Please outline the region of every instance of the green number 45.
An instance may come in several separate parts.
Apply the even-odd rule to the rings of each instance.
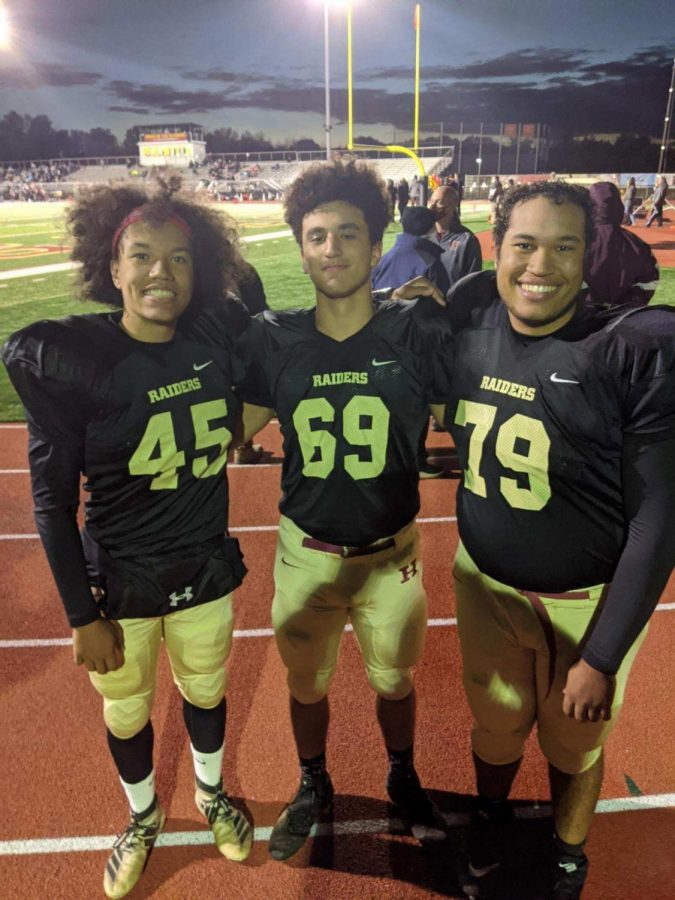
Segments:
[[[150,483],[150,490],[176,489],[178,483],[178,469],[186,465],[185,452],[177,447],[172,412],[166,411],[152,416],[149,420],[144,434],[129,461],[129,473],[134,476],[155,476]],[[192,463],[192,473],[198,479],[217,475],[225,466],[228,448],[232,438],[231,432],[225,426],[210,428],[212,420],[227,416],[227,404],[223,398],[196,404],[190,407],[195,441],[195,450],[205,450],[215,446],[219,447],[218,455],[209,463],[207,455],[196,457]]]

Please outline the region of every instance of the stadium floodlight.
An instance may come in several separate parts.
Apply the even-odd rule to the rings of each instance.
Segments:
[[[479,182],[480,180],[481,172],[482,158],[481,157],[477,157],[475,161],[478,167],[477,172],[477,181]]]
[[[11,30],[9,16],[7,10],[4,5],[0,3],[0,49],[8,49],[10,45]]]

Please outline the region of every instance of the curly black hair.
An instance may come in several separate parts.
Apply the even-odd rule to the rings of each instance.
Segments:
[[[181,180],[177,175],[166,179],[157,179],[158,189],[154,191],[132,184],[97,187],[79,194],[67,216],[67,228],[74,241],[70,257],[81,264],[79,298],[117,307],[124,306],[121,291],[113,284],[110,267],[113,257],[112,242],[116,229],[132,210],[144,205],[143,220],[159,226],[175,214],[184,219],[191,229],[194,279],[193,293],[189,309],[191,315],[197,313],[201,307],[221,302],[228,291],[234,289],[243,274],[243,261],[240,255],[235,224],[231,219],[180,193]],[[120,243],[115,250],[116,259]]]
[[[552,204],[559,205],[567,203],[577,206],[585,213],[585,246],[589,248],[594,232],[594,207],[589,192],[585,187],[557,181],[546,180],[529,184],[519,185],[509,189],[504,193],[502,201],[497,210],[492,233],[495,247],[498,254],[506,232],[509,226],[512,212],[517,205],[542,196],[546,197]]]
[[[298,244],[302,244],[302,224],[304,217],[320,206],[333,202],[340,201],[353,205],[362,212],[366,221],[372,246],[381,241],[384,231],[391,219],[390,205],[385,183],[373,167],[353,160],[345,161],[336,160],[330,163],[318,163],[307,167],[293,183],[285,198],[285,220],[291,228]]]

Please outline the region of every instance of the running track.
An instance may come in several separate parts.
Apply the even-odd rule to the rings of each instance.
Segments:
[[[457,542],[453,479],[422,483],[421,531],[431,622],[424,659],[418,668],[418,770],[451,824],[451,840],[434,849],[422,848],[389,817],[384,795],[385,759],[373,714],[373,702],[351,634],[346,636],[333,692],[329,763],[337,793],[335,822],[285,865],[271,861],[265,845],[279,810],[295,790],[297,779],[283,670],[268,628],[279,469],[274,465],[231,468],[231,521],[243,545],[250,572],[236,599],[237,635],[231,657],[225,783],[230,793],[244,803],[256,824],[256,843],[246,864],[229,863],[218,854],[192,800],[191,764],[178,697],[163,662],[154,720],[159,793],[168,815],[167,827],[132,898],[175,900],[280,900],[317,898],[399,900],[457,896],[454,876],[455,846],[461,835],[472,783],[469,747],[470,718],[462,693],[449,566]],[[87,900],[101,896],[102,873],[114,834],[126,822],[126,808],[108,756],[98,702],[83,670],[72,666],[67,628],[34,530],[25,457],[26,433],[22,425],[0,426],[0,551],[2,558],[0,648],[1,775],[0,896],[17,900]],[[610,743],[600,808],[588,846],[592,862],[584,900],[671,900],[675,895],[675,708],[672,691],[675,650],[675,579],[671,579],[633,672],[623,716]],[[525,864],[533,844],[547,829],[545,767],[535,746],[530,746],[513,794],[522,803],[519,827],[520,864]],[[271,424],[261,439],[278,463],[278,426]],[[441,457],[450,454],[447,434],[429,436]],[[500,900],[528,900],[523,889],[505,887]]]

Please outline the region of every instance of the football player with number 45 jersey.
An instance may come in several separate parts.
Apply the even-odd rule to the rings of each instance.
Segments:
[[[36,522],[73,634],[75,663],[84,665],[102,698],[109,747],[132,812],[129,826],[118,836],[104,873],[104,891],[109,898],[124,897],[138,881],[166,818],[155,792],[151,714],[160,646],[163,640],[180,693],[194,761],[197,806],[208,821],[220,851],[230,860],[245,860],[252,843],[252,827],[223,792],[221,771],[225,724],[225,664],[232,641],[233,619],[231,593],[246,573],[236,541],[227,536],[228,491],[224,467],[239,405],[234,392],[233,340],[249,320],[226,295],[226,287],[235,285],[239,264],[234,231],[213,211],[175,195],[173,180],[155,197],[135,187],[102,188],[78,197],[69,215],[74,259],[82,263],[82,297],[116,307],[115,311],[36,323],[12,336],[2,351],[11,379],[25,405],[29,432],[29,454]],[[81,473],[86,477],[85,524],[81,541],[76,519]]]
[[[370,685],[377,694],[377,715],[389,757],[388,794],[420,838],[443,839],[446,825],[421,786],[413,764],[415,709],[412,669],[423,651],[427,613],[415,516],[419,508],[417,446],[435,396],[432,348],[443,339],[445,316],[431,299],[409,304],[391,301],[374,309],[370,271],[380,258],[382,236],[390,215],[385,186],[373,170],[361,165],[337,163],[310,167],[294,183],[286,199],[286,217],[301,248],[302,263],[316,290],[316,308],[263,314],[244,335],[242,355],[250,364],[238,391],[245,401],[244,421],[247,438],[277,413],[284,441],[281,511],[272,616],[278,647],[288,671],[291,717],[301,768],[300,788],[273,828],[269,850],[274,859],[287,859],[303,845],[313,825],[331,809],[333,794],[325,757],[329,715],[328,694],[345,625],[351,621],[363,656]]]
[[[473,811],[466,890],[471,897],[482,896],[501,860],[500,842],[511,814],[507,799],[529,733],[536,721],[538,740],[549,765],[555,834],[551,849],[551,883],[545,896],[561,900],[580,898],[588,866],[584,846],[602,784],[604,744],[620,712],[629,671],[675,560],[675,308],[658,306],[630,311],[586,305],[582,291],[584,253],[592,234],[592,205],[586,189],[552,181],[511,189],[498,210],[495,227],[496,271],[468,276],[451,291],[447,302],[456,342],[444,423],[454,438],[464,475],[458,496],[459,547],[454,572],[465,687],[475,720],[472,740],[479,798]]]

